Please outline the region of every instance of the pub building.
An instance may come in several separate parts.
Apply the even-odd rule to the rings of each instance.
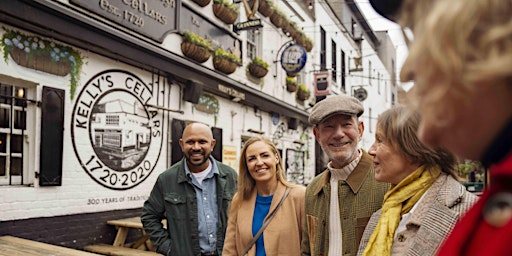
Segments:
[[[138,216],[159,174],[183,157],[178,143],[183,129],[188,122],[199,121],[209,125],[217,142],[212,155],[237,170],[240,151],[244,142],[252,136],[261,135],[269,137],[279,148],[289,181],[306,185],[315,175],[321,155],[307,120],[309,110],[324,93],[315,86],[331,76],[332,72],[317,73],[314,63],[319,61],[325,71],[325,57],[319,57],[320,49],[311,49],[311,42],[317,35],[315,10],[324,12],[323,8],[311,8],[313,1],[274,1],[274,8],[282,17],[266,16],[261,11],[244,10],[243,5],[254,1],[224,4],[216,0],[9,0],[0,2],[0,48],[3,57],[0,61],[0,206],[0,235],[10,235],[78,249],[97,243],[112,244],[117,233],[115,226],[106,223],[111,220]],[[332,48],[348,47],[342,61],[334,59],[333,64],[342,63],[344,69],[333,76],[342,87],[334,87],[326,93],[353,93],[344,83],[362,84],[360,76],[345,80],[346,61],[359,54],[368,42],[350,40]],[[383,108],[392,104],[388,99],[392,87],[390,82],[374,102]],[[306,86],[305,99],[284,84],[287,79]],[[142,235],[141,230],[131,229],[125,242],[132,242]],[[374,106],[374,116],[367,117],[369,122],[378,112]],[[375,60],[373,69],[383,64]],[[383,71],[378,77],[392,76]],[[303,29],[296,26],[299,21]]]

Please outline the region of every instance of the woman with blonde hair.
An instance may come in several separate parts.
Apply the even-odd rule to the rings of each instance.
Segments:
[[[360,244],[359,255],[434,255],[445,238],[453,228],[457,221],[477,199],[476,195],[471,194],[458,180],[456,173],[456,159],[452,154],[442,149],[433,149],[426,146],[420,141],[416,134],[420,119],[419,113],[409,111],[405,106],[391,108],[383,113],[378,117],[374,143],[367,152],[374,157],[375,178],[377,181],[391,183],[392,187],[385,196],[382,208],[373,214],[365,230]]]
[[[380,0],[370,0],[377,11],[411,29],[415,37],[409,46],[409,55],[403,65],[401,76],[402,81],[414,80],[415,101],[422,117],[418,135],[423,142],[431,146],[443,146],[462,159],[477,160],[489,168],[490,184],[478,201],[458,223],[439,251],[439,255],[512,255],[512,247],[509,242],[512,233],[512,0],[394,0],[395,4],[390,5],[388,1]]]
[[[305,187],[293,184],[287,181],[280,156],[276,147],[270,140],[264,137],[252,137],[245,144],[242,150],[239,165],[239,177],[237,191],[231,204],[228,219],[228,224],[223,251],[223,256],[258,255],[288,255],[292,256],[300,255],[301,231],[305,210],[304,205]]]

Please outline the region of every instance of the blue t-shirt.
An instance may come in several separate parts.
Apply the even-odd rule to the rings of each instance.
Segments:
[[[273,197],[273,195],[267,196],[261,196],[258,194],[256,198],[256,201],[252,226],[252,233],[254,237],[262,226],[265,218],[268,214]],[[266,256],[264,245],[263,235],[262,233],[255,243],[256,247],[256,256]]]

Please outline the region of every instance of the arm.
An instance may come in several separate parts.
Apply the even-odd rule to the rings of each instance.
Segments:
[[[166,255],[171,255],[171,239],[166,229],[165,230],[161,221],[165,218],[164,214],[165,210],[164,197],[159,185],[160,178],[159,177],[153,188],[149,197],[145,202],[143,208],[143,212],[141,216],[141,220],[145,231],[149,237],[151,241],[157,248],[157,252]]]

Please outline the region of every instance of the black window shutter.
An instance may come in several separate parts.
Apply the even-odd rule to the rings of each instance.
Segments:
[[[185,121],[177,119],[173,119],[172,122],[171,135],[172,139],[171,144],[172,155],[171,160],[171,165],[173,165],[179,161],[183,158],[183,154],[181,150],[181,148],[179,144],[179,140],[181,139],[183,131],[185,127]]]
[[[211,128],[213,135],[213,136],[216,141],[215,147],[213,148],[212,155],[216,160],[221,161],[222,161],[222,137],[222,130],[221,128],[213,127]]]
[[[64,90],[47,87],[43,87],[42,98],[41,136],[40,155],[40,165],[39,186],[62,186],[62,165],[64,118],[65,91]]]

